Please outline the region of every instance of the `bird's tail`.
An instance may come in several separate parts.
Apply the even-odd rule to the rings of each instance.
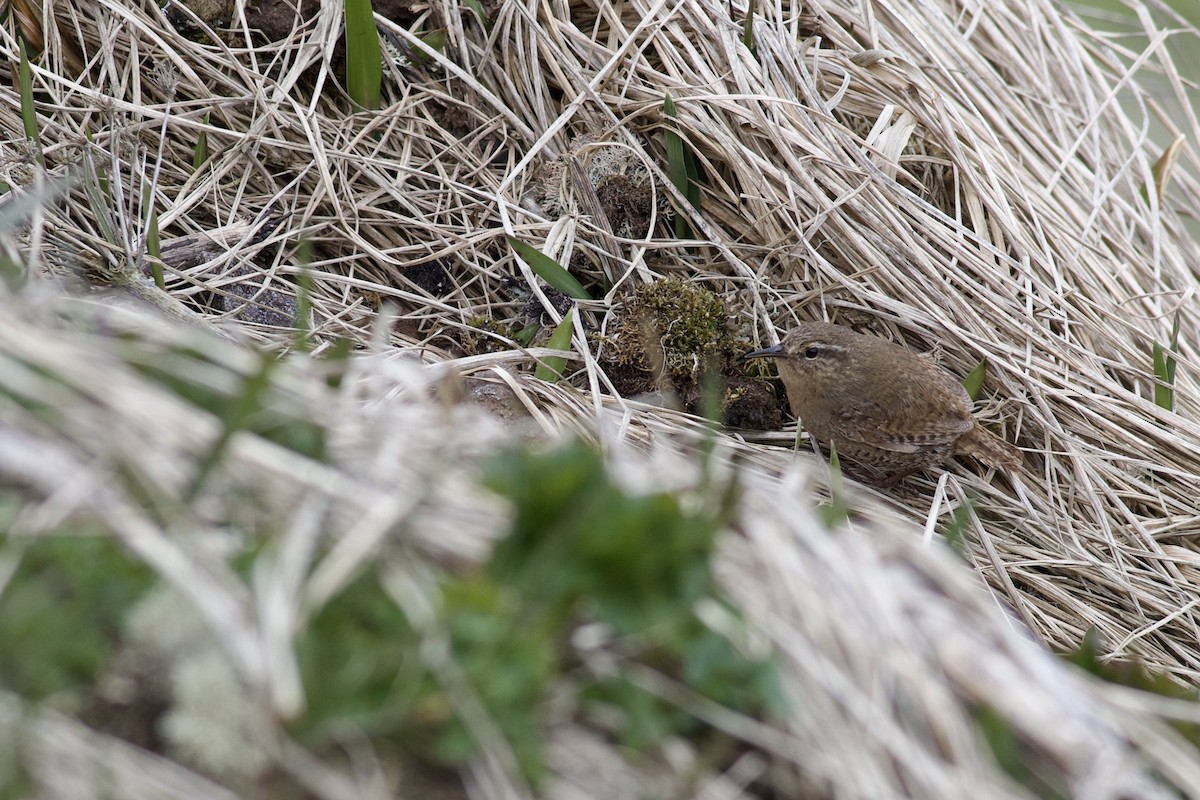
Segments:
[[[1020,450],[976,423],[970,430],[959,439],[956,445],[956,452],[972,456],[988,466],[1006,470],[1017,470],[1022,462],[1022,454]]]

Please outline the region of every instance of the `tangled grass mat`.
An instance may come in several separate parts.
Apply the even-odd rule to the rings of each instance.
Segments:
[[[1196,118],[1167,43],[1197,36],[1184,21],[1142,11],[1143,32],[1099,33],[1051,2],[754,5],[706,2],[375,3],[384,74],[378,111],[359,110],[348,95],[342,3],[13,3],[1,34],[14,77],[3,89],[6,275],[0,319],[1,652],[0,759],[11,796],[616,797],[1200,797],[1193,688],[1200,670],[1198,627],[1200,434],[1197,363]],[[1025,454],[1011,480],[965,461],[885,493],[840,482],[795,436],[774,382],[737,360],[802,320],[828,318],[927,352],[960,377],[987,362],[977,415]],[[599,513],[601,529],[644,533],[586,569],[553,543]],[[1083,660],[1137,662],[1158,694],[1094,680],[1049,653],[1081,648]],[[30,53],[29,99],[21,100],[20,42]],[[602,463],[563,443],[575,437],[598,444]],[[959,540],[966,567],[935,539]]]

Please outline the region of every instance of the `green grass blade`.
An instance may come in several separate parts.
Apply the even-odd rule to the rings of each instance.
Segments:
[[[664,96],[664,113],[667,118],[667,126],[664,132],[664,143],[667,155],[669,175],[673,184],[687,199],[694,209],[700,211],[701,203],[699,180],[699,173],[694,157],[677,130],[677,109],[669,93]],[[686,220],[682,215],[677,215],[675,220],[676,236],[680,238],[690,238],[691,232]]]
[[[963,381],[963,385],[965,390],[972,401],[977,399],[984,383],[987,365],[987,359],[983,358],[979,363]]]
[[[677,109],[672,97],[668,92],[664,98],[664,112],[668,120],[668,126],[664,134],[664,139],[668,160],[669,174],[673,183],[680,192],[687,197],[689,190],[689,186],[684,143],[676,129],[677,119]]]
[[[19,50],[20,55],[19,72],[19,88],[21,104],[21,115],[25,134],[27,139],[34,143],[39,163],[43,163],[43,156],[39,134],[36,110],[33,99],[31,70],[24,39],[20,37]]]
[[[576,299],[583,300],[591,300],[590,296],[574,276],[573,276],[555,260],[545,255],[530,245],[512,237],[508,237],[509,243],[517,253],[529,266],[535,274],[551,286]]]
[[[1178,346],[1179,320],[1178,315],[1173,324],[1171,337],[1168,348],[1164,348],[1160,343],[1154,343],[1152,351],[1153,366],[1155,378],[1154,397],[1156,405],[1169,411],[1174,409],[1174,390],[1173,386],[1177,363],[1175,357],[1169,354],[1167,350],[1176,351]]]
[[[355,348],[353,340],[343,337],[338,337],[319,355],[320,360],[327,368],[325,375],[325,382],[331,388],[337,389],[341,386],[349,367],[349,359]]]
[[[312,348],[312,333],[311,329],[312,313],[312,294],[313,282],[312,269],[308,266],[311,261],[311,249],[308,243],[303,242],[297,255],[297,260],[302,266],[301,270],[297,276],[297,295],[296,308],[293,324],[294,331],[293,342],[297,350],[308,353]]]
[[[486,32],[490,32],[491,24],[483,5],[479,0],[464,0],[464,5],[473,12]]]
[[[938,527],[938,531],[942,536],[947,546],[965,561],[969,560],[970,551],[967,537],[974,515],[974,505],[975,495],[968,493],[959,506],[955,508],[949,520]]]
[[[207,143],[207,130],[201,129],[198,134],[196,143],[193,152],[192,166],[195,172],[207,161],[209,155]],[[204,120],[205,125],[209,124],[210,115],[206,114]]]
[[[445,31],[439,30],[435,30],[421,36],[421,41],[431,49],[439,53],[443,53],[447,40],[447,35]],[[416,55],[422,59],[428,60],[428,57],[422,52],[416,50]]]
[[[375,24],[371,0],[345,0],[345,35],[347,50],[347,90],[352,100],[363,109],[372,110],[379,108],[381,92],[382,72],[382,55],[378,32]]]
[[[114,230],[112,221],[107,180],[94,166],[90,153],[84,160],[84,171],[83,188],[92,212],[93,218],[103,237],[110,244],[119,245],[120,243]]]
[[[153,202],[153,198],[150,185],[146,182],[143,186],[142,198],[143,206],[149,206],[148,224],[146,234],[146,254],[150,257],[149,265],[156,287],[165,291],[165,281],[160,254],[160,236],[157,212]]]
[[[756,9],[756,0],[749,0],[749,2],[743,26],[743,43],[750,51],[753,55],[757,55],[757,50],[753,35],[753,21]]]
[[[1173,388],[1167,381],[1167,363],[1168,359],[1161,344],[1156,342],[1153,346],[1152,352],[1154,373],[1156,380],[1154,391],[1154,400],[1156,405],[1167,410],[1173,410],[1174,401],[1173,394]]]
[[[95,175],[98,187],[105,198],[111,198],[110,186],[106,173],[102,170],[97,170],[93,169],[87,174]],[[85,138],[89,145],[95,145],[95,140],[90,130],[85,130]],[[90,153],[95,151],[90,149],[87,161],[87,165],[92,166],[92,161]]]
[[[851,510],[845,497],[844,490],[843,474],[835,442],[829,441],[830,499],[828,503],[823,503],[816,509],[819,516],[827,529],[831,531],[841,526],[849,520]]]
[[[245,428],[250,417],[263,408],[271,381],[272,372],[279,362],[272,358],[264,355],[258,370],[244,380],[241,392],[221,419],[222,430],[206,455],[200,462],[185,492],[185,498],[189,503],[197,497],[227,452],[235,434]]]
[[[548,348],[564,351],[570,351],[571,338],[573,329],[573,308],[564,317],[552,333],[547,345]],[[535,378],[552,383],[560,379],[566,364],[566,358],[553,356],[543,358],[536,368]]]

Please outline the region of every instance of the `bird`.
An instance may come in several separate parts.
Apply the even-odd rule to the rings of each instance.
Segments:
[[[972,401],[963,386],[952,374],[910,350],[880,337],[859,334],[841,325],[808,321],[791,330],[778,345],[750,352],[744,358],[775,358],[793,413],[820,444],[833,444],[849,476],[877,485],[894,484],[911,474],[943,466],[953,455],[968,454],[988,466],[1009,472],[1021,467],[1022,451],[981,426],[972,413]]]

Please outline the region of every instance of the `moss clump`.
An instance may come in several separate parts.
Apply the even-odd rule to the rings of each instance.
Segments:
[[[491,334],[495,334],[506,339],[515,340],[520,334],[520,329],[513,325],[498,321],[491,316],[477,315],[467,320],[467,328],[460,331],[457,338],[464,355],[469,356],[503,351],[511,349],[511,345]]]
[[[638,288],[628,302],[621,320],[609,341],[611,362],[624,366],[634,366],[652,373],[663,373],[677,386],[698,383],[707,371],[724,372],[732,350],[725,305],[716,295],[679,277],[670,277]]]
[[[739,358],[747,343],[737,341],[730,328],[728,309],[722,299],[704,287],[679,277],[670,277],[636,289],[610,322],[608,335],[597,339],[599,358],[612,385],[621,396],[656,395],[672,396],[681,408],[693,413],[708,413],[705,390],[720,387],[720,415],[725,424],[735,427],[770,429],[782,425],[781,405],[770,383],[759,377],[745,376]]]

